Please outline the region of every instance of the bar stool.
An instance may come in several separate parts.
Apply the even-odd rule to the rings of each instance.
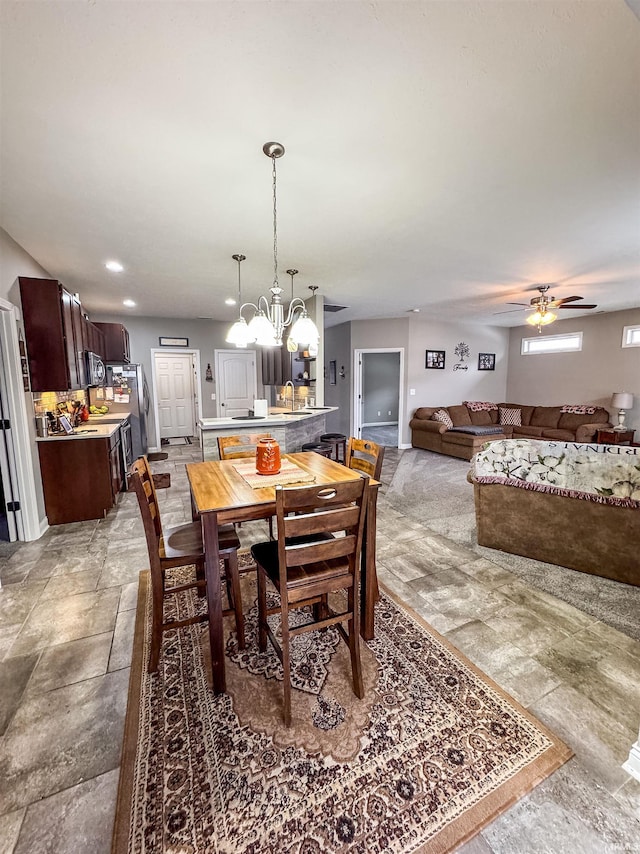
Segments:
[[[333,451],[332,444],[311,442],[302,445],[302,451],[307,452],[315,452],[326,458],[331,458]]]
[[[336,433],[325,433],[320,436],[320,442],[329,444],[332,448],[333,454],[333,459],[344,464],[346,457],[346,437],[344,434]]]

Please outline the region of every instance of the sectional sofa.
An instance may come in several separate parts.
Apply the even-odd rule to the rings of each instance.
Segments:
[[[421,407],[416,410],[410,422],[412,437],[412,446],[468,460],[488,441],[507,438],[530,438],[583,443],[595,441],[596,430],[610,426],[608,410],[593,406],[537,406],[526,404],[504,403],[465,402],[459,405],[443,407]],[[434,415],[443,419],[442,411],[447,414],[451,425],[436,419]]]

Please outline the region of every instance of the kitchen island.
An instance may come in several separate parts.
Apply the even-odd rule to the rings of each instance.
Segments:
[[[269,415],[262,417],[255,417],[242,416],[234,418],[204,418],[199,420],[200,442],[204,461],[219,459],[217,441],[219,436],[244,435],[267,433],[276,439],[284,453],[300,452],[303,443],[319,441],[320,435],[326,432],[325,418],[327,413],[336,411],[337,407],[318,407],[314,409],[310,408],[295,411],[273,408],[269,410]]]

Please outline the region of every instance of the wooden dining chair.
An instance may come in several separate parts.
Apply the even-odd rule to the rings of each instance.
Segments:
[[[249,434],[244,434],[228,436],[219,436],[217,440],[219,456],[220,460],[229,460],[256,457],[256,453],[258,441],[263,438],[271,438],[272,433]],[[269,537],[273,540],[273,517],[268,518]],[[240,528],[242,523],[238,522],[236,527]]]
[[[278,540],[255,544],[251,549],[258,571],[259,649],[265,651],[268,637],[282,662],[284,673],[284,724],[290,726],[291,718],[290,640],[299,634],[335,625],[350,649],[354,693],[360,699],[364,694],[359,643],[359,600],[360,556],[369,479],[361,478],[353,481],[287,488],[280,486],[275,487]],[[293,628],[289,627],[289,611],[311,605],[308,622]],[[342,590],[347,592],[346,610],[335,612],[329,607],[328,594]],[[280,596],[280,606],[267,609],[266,597],[267,579],[274,585]],[[267,622],[267,615],[280,613],[281,645]]]
[[[379,481],[384,457],[384,446],[378,444],[373,441],[350,437],[348,441],[345,459],[345,465],[349,468],[360,471]]]
[[[201,614],[180,620],[164,620],[164,602],[166,597],[194,587],[202,598],[206,593],[206,581],[204,571],[204,552],[200,522],[194,522],[172,527],[162,527],[154,481],[146,457],[141,457],[132,464],[130,471],[130,477],[136,493],[144,527],[150,564],[152,595],[152,629],[151,646],[148,667],[149,672],[155,672],[158,668],[163,632],[184,626],[208,621],[208,614]],[[218,528],[220,557],[224,563],[227,594],[230,606],[223,614],[234,614],[239,648],[245,649],[244,622],[238,568],[237,553],[240,543],[232,524]],[[167,587],[166,570],[195,565],[195,580]]]
[[[262,438],[270,438],[272,433],[247,434],[227,436],[219,436],[217,439],[219,456],[220,460],[255,457],[258,441]]]

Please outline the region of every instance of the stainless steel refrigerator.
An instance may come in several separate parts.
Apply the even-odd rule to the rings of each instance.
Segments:
[[[150,404],[150,396],[142,364],[106,363],[106,386],[89,389],[90,403],[97,406],[108,405],[110,415],[129,413],[130,419],[133,459],[147,453],[148,448],[147,433],[147,421]]]

